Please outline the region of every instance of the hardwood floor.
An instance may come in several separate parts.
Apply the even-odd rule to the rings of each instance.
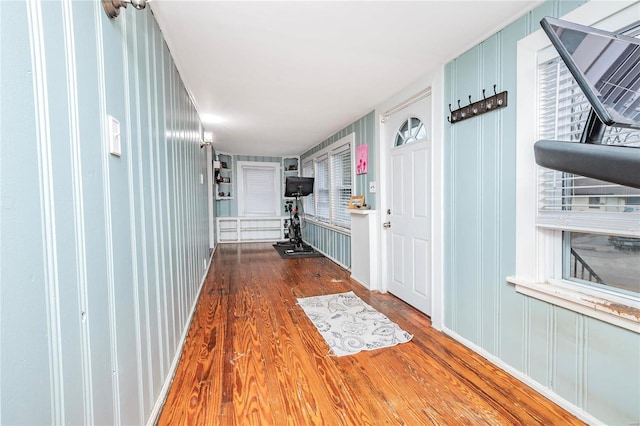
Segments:
[[[522,383],[491,364],[472,351],[432,328],[429,319],[392,295],[372,293],[349,279],[349,273],[325,258],[283,260],[269,244],[228,245],[219,245],[201,295],[176,374],[158,423],[162,425],[373,425],[391,424],[426,425],[458,424],[561,425],[582,424],[579,420]],[[332,356],[322,338],[296,302],[299,297],[351,291],[415,336],[410,342],[393,347],[342,357]]]

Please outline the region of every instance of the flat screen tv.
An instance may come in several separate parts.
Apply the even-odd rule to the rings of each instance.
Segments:
[[[640,39],[601,30],[545,16],[540,23],[542,27],[585,95],[600,120],[608,126],[624,127],[640,129]]]
[[[313,193],[314,178],[310,177],[295,177],[287,176],[285,183],[285,197],[297,197],[306,196]]]

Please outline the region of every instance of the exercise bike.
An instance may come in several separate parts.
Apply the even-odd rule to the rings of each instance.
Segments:
[[[288,226],[287,225],[288,237],[288,241],[282,244],[291,246],[291,248],[285,251],[292,253],[313,252],[313,248],[303,243],[301,227],[300,202],[300,197],[307,196],[313,192],[313,187],[314,179],[307,177],[287,177],[285,185],[285,192],[284,196],[295,198],[295,200],[287,200],[285,203],[285,212],[289,213]]]
[[[286,201],[285,207],[285,211],[289,213],[288,229],[288,233],[289,241],[294,247],[294,251],[304,251],[304,245],[302,239],[301,226],[301,222],[298,210],[298,200],[296,197],[295,206],[293,201]]]

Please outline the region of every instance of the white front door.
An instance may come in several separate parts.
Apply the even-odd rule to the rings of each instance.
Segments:
[[[388,228],[386,228],[387,272],[386,282],[388,291],[426,314],[431,316],[431,242],[430,233],[431,227],[430,208],[431,174],[430,167],[432,131],[431,120],[431,95],[389,116],[383,125],[383,142],[387,145],[386,153],[388,160],[387,186],[388,190],[386,218]]]

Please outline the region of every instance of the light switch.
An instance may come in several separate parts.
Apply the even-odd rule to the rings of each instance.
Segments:
[[[374,181],[370,182],[369,183],[369,192],[372,193],[376,193],[376,182]]]
[[[121,141],[120,124],[118,120],[111,116],[107,116],[108,133],[109,143],[109,150],[112,155],[120,157],[121,155]]]
[[[200,183],[201,185],[204,184],[204,176],[201,172],[200,174]]]

